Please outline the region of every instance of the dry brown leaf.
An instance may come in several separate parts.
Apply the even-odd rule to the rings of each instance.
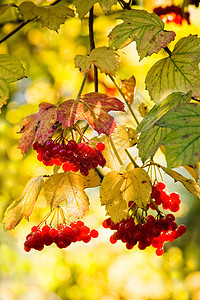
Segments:
[[[123,93],[126,99],[130,105],[133,103],[134,99],[134,93],[136,85],[136,80],[134,75],[133,74],[130,78],[123,80],[121,80],[121,87],[120,85],[121,90]]]

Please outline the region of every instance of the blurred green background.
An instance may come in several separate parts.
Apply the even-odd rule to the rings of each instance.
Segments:
[[[71,245],[68,249],[60,250],[55,246],[47,247],[41,252],[33,251],[26,253],[23,249],[23,245],[26,235],[30,232],[30,228],[41,220],[47,210],[45,200],[40,196],[29,223],[23,220],[15,229],[7,233],[1,224],[0,267],[0,300],[98,300],[154,300],[158,299],[167,300],[200,300],[200,205],[198,199],[185,190],[183,186],[164,175],[164,179],[170,192],[175,191],[179,193],[182,203],[180,211],[176,214],[177,222],[185,224],[189,230],[183,237],[172,243],[167,243],[163,257],[157,257],[153,248],[141,251],[136,248],[130,251],[121,242],[111,246],[109,239],[111,232],[102,228],[101,224],[105,216],[105,209],[100,205],[99,196],[99,188],[87,189],[91,204],[90,210],[84,218],[84,222],[92,228],[98,228],[101,237],[88,244],[79,243]],[[52,174],[52,168],[43,166],[36,158],[35,153],[31,148],[23,158],[18,148],[20,123],[26,115],[37,112],[40,102],[60,103],[64,99],[76,97],[83,77],[79,70],[74,68],[74,57],[78,54],[85,54],[89,53],[88,18],[81,21],[77,18],[69,18],[57,33],[41,27],[39,22],[32,22],[0,45],[0,53],[7,53],[18,57],[24,65],[28,78],[19,81],[10,85],[10,98],[7,105],[3,107],[0,119],[0,207],[1,220],[7,206],[22,193],[26,183],[31,177],[44,174]],[[137,83],[133,108],[139,119],[137,108],[142,101],[151,107],[153,106],[145,89],[144,79],[149,69],[155,61],[165,56],[164,50],[139,62],[134,42],[127,47],[119,51],[121,63],[116,75],[117,80],[128,78],[134,74]],[[103,15],[101,10],[96,4],[94,25],[96,46],[108,45],[107,36],[113,27],[121,21],[116,20],[120,6],[114,6],[111,15]],[[167,24],[166,29],[175,31],[177,35],[175,41],[170,44],[168,48],[172,49],[175,42],[182,37],[191,34],[200,34],[200,9],[190,5],[191,23],[190,27],[185,21],[182,25]],[[13,30],[16,24],[7,20],[16,20],[16,8],[10,8],[0,18],[0,39]],[[109,78],[100,73],[100,92],[111,94],[121,99]],[[135,127],[134,123],[129,115],[112,114],[117,117],[117,123]],[[152,7],[159,5],[162,1],[145,1],[145,6],[151,11]],[[94,91],[93,83],[88,80],[83,93]],[[156,162],[164,163],[162,153],[156,156]],[[190,179],[190,175],[180,167],[179,171]],[[44,1],[35,1],[36,4],[49,4]],[[1,5],[10,1],[0,1]],[[163,1],[168,5],[172,1]],[[15,1],[17,5],[23,1]]]

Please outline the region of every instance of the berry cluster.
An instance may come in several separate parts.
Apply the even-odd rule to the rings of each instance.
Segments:
[[[184,234],[187,230],[184,225],[177,226],[174,215],[168,214],[164,217],[160,216],[157,220],[153,215],[149,215],[140,222],[136,224],[133,217],[131,217],[126,220],[124,219],[119,222],[115,224],[110,218],[103,220],[103,228],[110,228],[111,230],[115,230],[115,232],[110,238],[110,243],[115,244],[119,240],[126,244],[126,248],[130,250],[138,243],[138,247],[141,251],[145,249],[151,245],[156,248],[156,254],[159,256],[164,253],[163,245],[165,241],[173,241]]]
[[[174,193],[169,194],[166,192],[164,190],[166,186],[165,185],[163,182],[160,182],[155,185],[152,186],[152,192],[151,197],[153,201],[149,205],[150,208],[154,210],[156,209],[154,204],[156,204],[156,206],[158,206],[162,204],[162,208],[164,209],[168,209],[172,212],[177,212],[180,208],[180,204],[181,202],[178,194],[173,192]]]
[[[189,12],[183,12],[181,8],[181,7],[176,6],[174,5],[170,5],[172,6],[167,6],[164,8],[160,6],[155,8],[154,9],[153,11],[161,18],[164,23],[168,23],[173,22],[181,25],[184,18],[186,20],[189,25],[190,23]]]
[[[164,242],[168,241],[172,242],[173,241],[184,234],[187,230],[186,226],[183,225],[177,226],[174,215],[170,213],[165,215],[159,210],[158,206],[162,204],[162,208],[171,210],[173,212],[177,212],[180,207],[180,199],[178,193],[173,193],[169,194],[164,191],[166,185],[162,182],[158,182],[157,184],[152,186],[151,203],[145,208],[146,217],[142,216],[138,213],[138,209],[137,205],[133,201],[129,201],[128,205],[129,209],[129,215],[126,220],[124,218],[119,222],[115,224],[110,218],[103,220],[103,228],[110,228],[111,230],[115,230],[114,234],[110,236],[110,241],[113,245],[119,240],[126,244],[126,249],[132,249],[138,242],[138,249],[143,250],[151,245],[156,248],[156,254],[159,256],[163,254],[164,250],[163,246]],[[149,208],[158,211],[157,218],[152,215],[146,215]]]
[[[69,140],[66,145],[63,139],[62,144],[55,140],[49,139],[42,145],[35,141],[33,145],[33,149],[37,151],[37,159],[43,162],[44,165],[49,166],[55,165],[60,166],[62,165],[63,170],[66,172],[72,171],[77,173],[79,170],[82,175],[87,176],[90,169],[95,169],[98,165],[104,168],[106,161],[102,153],[105,147],[104,143],[100,142],[96,144],[96,148],[85,143],[81,143],[77,144],[75,140]]]
[[[43,250],[44,245],[49,246],[54,243],[60,248],[67,248],[70,244],[78,241],[82,241],[87,243],[93,238],[97,238],[99,234],[97,230],[95,229],[90,230],[90,228],[84,225],[84,222],[80,220],[76,222],[71,222],[70,225],[63,224],[59,224],[56,228],[52,228],[48,225],[44,225],[41,229],[37,226],[33,226],[31,229],[31,233],[26,236],[26,240],[24,244],[24,251],[29,252],[32,248],[39,251]]]

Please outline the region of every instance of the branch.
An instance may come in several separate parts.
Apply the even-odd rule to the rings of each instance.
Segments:
[[[94,35],[93,24],[94,18],[93,11],[93,7],[92,7],[89,14],[89,32],[90,48],[90,52],[94,49],[95,49]],[[98,92],[98,70],[96,66],[94,66],[94,78],[95,92]]]

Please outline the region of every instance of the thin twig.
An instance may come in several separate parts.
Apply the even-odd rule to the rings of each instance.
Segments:
[[[127,149],[125,149],[125,151],[127,154],[129,158],[133,164],[135,168],[139,168],[139,167],[135,161],[132,157]]]
[[[90,54],[92,50],[95,49],[94,32],[93,25],[94,21],[93,6],[90,10],[89,17],[89,32],[90,48]],[[96,66],[94,66],[94,82],[95,92],[98,92],[98,70]]]

